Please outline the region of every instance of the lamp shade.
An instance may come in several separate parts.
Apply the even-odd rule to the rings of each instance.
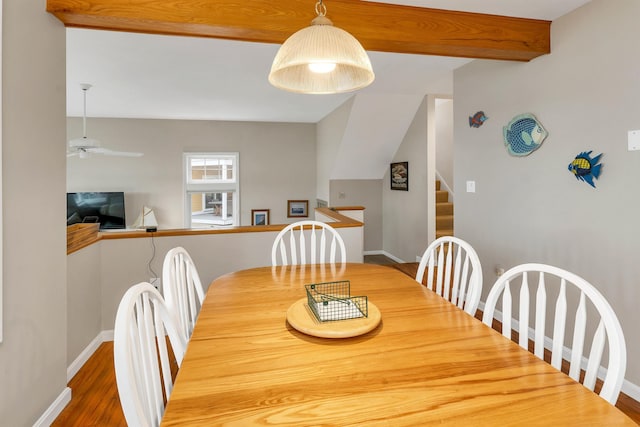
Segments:
[[[347,92],[363,88],[369,85],[375,78],[368,55],[357,39],[347,32],[334,26],[329,19],[322,15],[314,19],[311,26],[298,31],[289,37],[280,48],[274,59],[268,81],[275,87],[292,92],[312,94],[327,94]]]

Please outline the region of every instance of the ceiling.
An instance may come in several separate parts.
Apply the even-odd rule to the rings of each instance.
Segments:
[[[67,116],[82,116],[83,107],[81,83],[89,83],[95,86],[87,93],[87,114],[91,117],[107,117],[288,122],[316,123],[354,94],[320,95],[293,94],[273,88],[266,79],[279,45],[233,41],[218,39],[166,36],[68,28],[67,34]],[[378,99],[382,97],[423,96],[428,93],[452,94],[452,71],[471,60],[466,58],[369,52],[376,78],[372,85],[358,92]],[[384,3],[539,19],[551,21],[589,2],[588,0],[439,0],[385,0]],[[331,17],[331,3],[327,1],[328,16]]]

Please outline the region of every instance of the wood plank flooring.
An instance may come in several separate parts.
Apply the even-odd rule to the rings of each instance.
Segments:
[[[55,427],[88,427],[93,426],[126,427],[126,422],[121,408],[116,386],[113,356],[113,342],[103,342],[96,351],[68,384],[72,391],[72,400],[51,426]],[[621,393],[616,406],[625,413],[640,426],[640,403]],[[418,263],[410,263],[406,265],[393,265],[395,262],[381,255],[365,257],[365,262],[387,265],[392,265],[414,278]]]
[[[85,364],[71,380],[68,385],[72,390],[72,400],[53,423],[51,427],[83,427],[98,426],[123,427],[127,426],[121,407],[116,385],[113,352],[113,340],[102,343]]]

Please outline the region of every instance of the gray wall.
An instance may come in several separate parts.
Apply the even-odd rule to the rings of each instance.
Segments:
[[[66,387],[66,275],[65,228],[60,226],[65,217],[65,204],[63,198],[65,191],[65,31],[63,25],[45,11],[45,2],[41,0],[3,0],[2,57],[2,94],[3,226],[3,318],[4,340],[0,346],[0,424],[8,426],[31,426]]]
[[[329,202],[330,198],[330,182],[332,173],[349,118],[354,101],[353,96],[339,107],[320,121],[317,125],[317,150],[316,154],[317,174],[316,182],[317,184],[316,195],[318,198]]]
[[[364,251],[380,251],[382,247],[382,187],[381,180],[330,180],[330,206],[361,206],[365,207],[364,214]]]
[[[454,75],[455,157],[454,183],[456,191],[455,235],[470,242],[476,248],[483,266],[485,286],[483,301],[495,278],[495,266],[507,268],[523,262],[543,262],[567,269],[587,279],[602,292],[617,313],[625,333],[628,351],[627,380],[640,385],[640,342],[638,330],[638,313],[640,265],[637,261],[640,245],[637,223],[640,216],[639,184],[640,180],[640,152],[627,152],[627,131],[640,128],[640,58],[638,52],[640,4],[637,0],[594,0],[578,10],[555,21],[552,26],[552,53],[527,63],[508,63],[496,61],[476,61],[457,70]],[[502,142],[502,129],[516,114],[534,113],[549,132],[549,137],[537,151],[524,158],[511,157]],[[603,172],[595,188],[576,180],[566,167],[580,151],[602,153]],[[483,109],[490,118],[481,128],[469,129],[467,116]],[[466,180],[476,180],[476,193],[463,193]]]
[[[417,256],[422,254],[428,245],[427,228],[427,212],[428,206],[427,191],[427,98],[425,98],[416,113],[414,119],[392,161],[397,162],[409,161],[409,191],[390,190],[389,169],[385,174],[382,185],[383,215],[383,250],[388,253],[406,262],[415,262]]]
[[[287,200],[309,200],[310,208],[315,207],[316,189],[316,124],[237,122],[87,118],[87,136],[99,140],[103,146],[115,150],[144,152],[144,156],[135,158],[102,156],[94,156],[85,159],[70,157],[67,163],[67,191],[124,191],[128,226],[133,223],[144,204],[152,207],[161,229],[184,227],[183,152],[239,152],[241,225],[251,225],[251,209],[270,209],[270,223],[277,224],[294,222],[287,215]],[[82,136],[82,118],[68,118],[68,138]]]
[[[66,366],[70,367],[74,361],[87,346],[104,330],[113,330],[113,325],[109,328],[103,328],[101,315],[103,298],[102,273],[103,265],[101,261],[102,245],[94,244],[67,256],[68,285],[67,290],[67,341]],[[148,281],[150,277],[143,276],[143,280]],[[123,270],[120,264],[115,270]]]

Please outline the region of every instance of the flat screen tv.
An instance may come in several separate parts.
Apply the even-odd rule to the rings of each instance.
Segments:
[[[100,230],[117,229],[124,229],[126,224],[125,219],[124,192],[77,192],[75,193],[67,193],[67,226],[78,223],[100,223]]]

